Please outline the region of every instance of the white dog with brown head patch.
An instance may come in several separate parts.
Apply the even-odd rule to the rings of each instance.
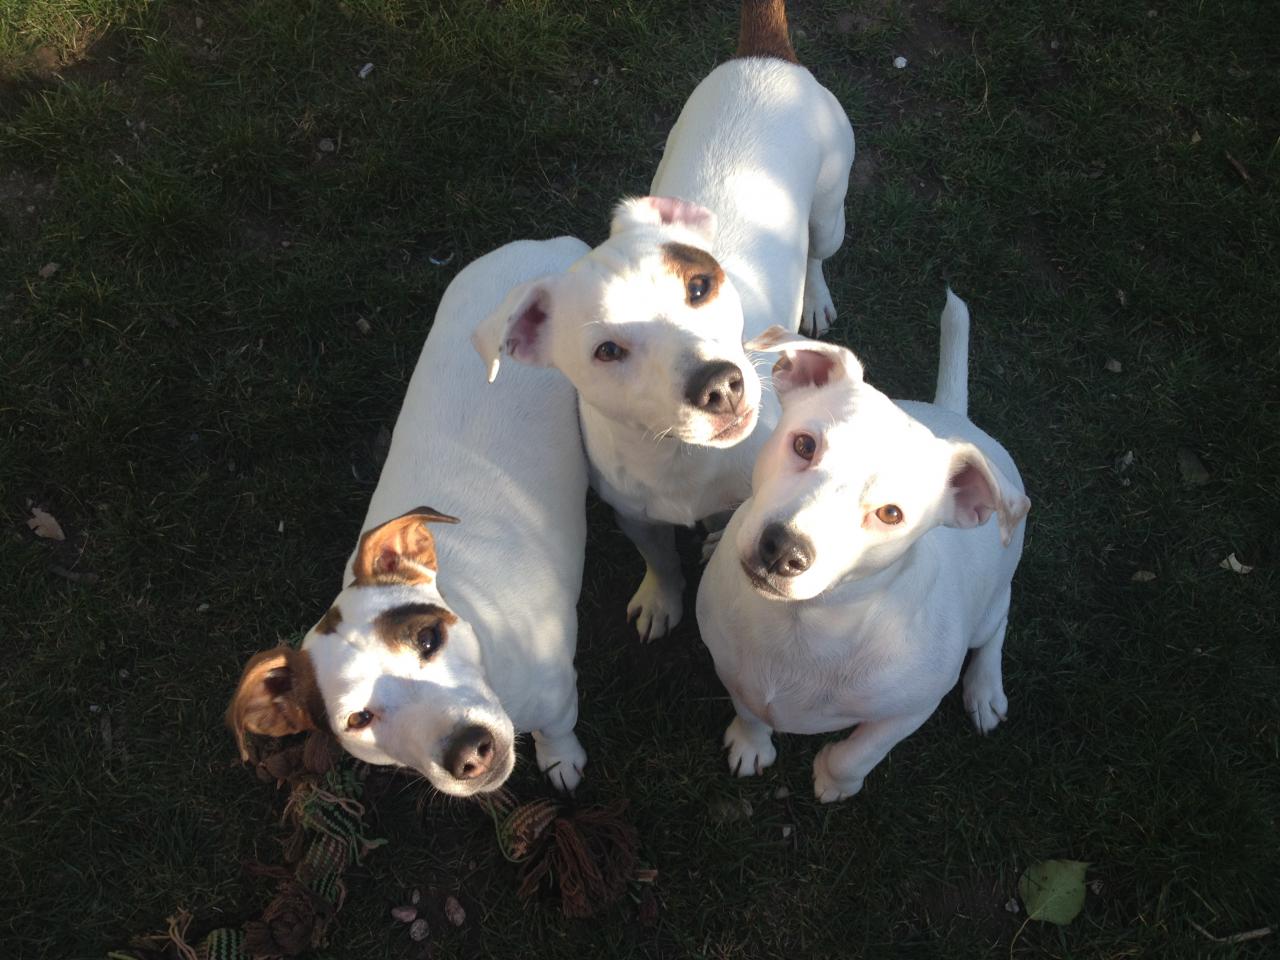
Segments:
[[[738,714],[724,735],[732,772],[756,775],[775,760],[772,731],[816,735],[857,726],[850,737],[822,748],[814,762],[814,793],[824,803],[852,796],[892,747],[920,727],[957,682],[967,651],[974,650],[964,681],[964,704],[979,732],[989,733],[1006,715],[1000,662],[1014,574],[1020,555],[1029,503],[1009,453],[966,418],[968,309],[948,290],[935,403],[892,401],[864,381],[861,365],[846,348],[806,340],[777,328],[755,344],[783,352],[772,377],[782,403],[782,418],[755,465],[752,496],[736,511],[708,566],[696,599],[699,628]]]
[[[671,133],[652,185],[654,196],[622,202],[616,210],[609,239],[563,274],[520,287],[477,331],[474,343],[495,378],[504,354],[524,363],[558,367],[579,390],[581,423],[595,489],[617,512],[619,523],[646,559],[647,574],[627,608],[643,639],[661,637],[681,620],[683,581],[672,529],[731,509],[750,494],[751,463],[777,417],[776,399],[762,395],[759,377],[741,342],[775,323],[819,334],[836,315],[820,267],[843,240],[845,194],[855,146],[850,124],[838,101],[797,61],[788,39],[783,0],[746,0],[737,56],[716,68],[692,93]]]
[[[447,288],[408,389],[382,473],[340,593],[297,651],[284,647],[262,652],[249,662],[227,715],[243,749],[246,731],[277,736],[309,729],[328,730],[347,751],[366,762],[413,767],[442,792],[463,797],[501,787],[514,767],[516,731],[532,731],[538,764],[562,790],[575,788],[587,757],[576,737],[577,699],[574,657],[585,539],[586,468],[573,387],[553,371],[521,370],[494,389],[486,385],[481,367],[467,357],[469,335],[513,284],[561,271],[588,250],[585,244],[568,237],[549,241],[512,243],[466,266]]]

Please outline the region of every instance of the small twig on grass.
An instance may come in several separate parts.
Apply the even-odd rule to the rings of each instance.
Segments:
[[[1191,925],[1204,936],[1214,942],[1224,944],[1234,944],[1263,938],[1274,932],[1270,926],[1221,937],[1213,935],[1193,920],[1187,920]]]
[[[1243,164],[1239,161],[1228,151],[1224,151],[1226,159],[1245,182],[1250,182],[1251,178]]]
[[[981,102],[970,112],[973,116],[985,110],[994,127],[994,119],[991,117],[988,105],[989,91],[990,88],[988,76],[978,56],[976,48],[976,31],[971,37],[971,49],[973,53],[974,61],[982,75],[983,83],[983,92]]]

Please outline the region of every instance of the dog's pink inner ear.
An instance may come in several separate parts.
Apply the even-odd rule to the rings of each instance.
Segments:
[[[666,225],[681,224],[696,230],[702,230],[709,226],[713,217],[711,211],[694,203],[671,197],[649,197],[649,202],[659,214],[662,223]]]
[[[782,391],[812,386],[824,386],[838,375],[839,362],[837,357],[830,353],[811,350],[797,350],[786,352],[773,367],[773,380],[776,387]]]
[[[531,292],[530,298],[526,299],[513,315],[508,329],[505,347],[508,354],[517,359],[526,362],[536,361],[538,340],[543,331],[543,326],[548,317],[546,292],[539,288]]]
[[[971,462],[964,462],[960,470],[952,476],[948,482],[953,507],[952,524],[959,527],[972,527],[982,525],[996,508],[996,494],[988,477],[978,466]]]

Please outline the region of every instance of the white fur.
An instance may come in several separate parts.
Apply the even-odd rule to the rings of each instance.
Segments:
[[[343,618],[335,633],[308,632],[303,648],[312,658],[332,729],[346,750],[368,762],[414,767],[444,792],[463,795],[500,786],[514,764],[514,732],[533,731],[538,763],[563,790],[576,787],[587,757],[573,732],[577,717],[576,677],[573,664],[585,539],[586,460],[581,445],[573,387],[552,371],[516,369],[496,387],[489,387],[467,344],[470,334],[513,284],[562,270],[588,250],[580,241],[569,238],[512,243],[479,259],[460,272],[445,293],[409,386],[382,474],[362,528],[366,531],[423,504],[460,518],[459,525],[431,525],[438,558],[438,576],[420,585],[356,586],[349,563],[343,591],[334,600]],[[404,603],[437,603],[458,616],[440,653],[425,662],[412,651],[392,652],[371,634],[377,614]],[[473,722],[493,731],[497,755],[495,775],[480,782],[454,781],[441,764],[448,735]],[[369,709],[377,719],[364,730],[347,730],[349,714]]]
[[[919,727],[957,681],[967,651],[975,650],[964,683],[964,702],[979,732],[990,732],[1008,711],[999,667],[1013,575],[1020,556],[1028,501],[1008,452],[964,416],[968,309],[948,291],[937,403],[893,402],[863,381],[861,368],[847,350],[781,334],[772,338],[788,358],[774,375],[784,405],[781,421],[756,462],[753,496],[736,511],[704,574],[696,603],[700,630],[738,713],[725,735],[731,770],[741,775],[757,773],[775,760],[771,731],[811,734],[857,727],[849,737],[820,751],[814,765],[815,793],[824,803],[853,795],[891,747]],[[762,534],[774,523],[801,539],[809,565],[790,577],[762,568]],[[902,522],[886,524],[876,512],[890,505],[899,508]],[[815,440],[812,460],[796,454],[807,436]],[[831,364],[824,385],[813,385],[808,375]],[[989,511],[999,522],[984,525]]]
[[[752,57],[732,60],[716,68],[694,91],[671,132],[652,185],[653,198],[629,201],[620,207],[609,239],[562,276],[520,292],[479,329],[475,343],[495,375],[503,351],[525,362],[557,366],[579,390],[582,429],[595,490],[618,511],[620,524],[644,554],[648,573],[627,609],[643,639],[661,637],[681,619],[683,582],[670,525],[687,525],[737,505],[750,494],[750,466],[777,418],[777,401],[760,387],[758,374],[740,344],[775,323],[820,334],[836,316],[820,266],[839,247],[845,231],[844,200],[855,145],[849,121],[836,99],[803,67],[776,59]],[[735,363],[744,378],[746,411],[739,420],[711,417],[690,407],[683,398],[684,381],[699,364],[715,360]],[[692,310],[682,302],[683,288],[662,265],[658,246],[673,240],[711,251],[728,278],[714,303]],[[538,302],[548,314],[547,330],[533,346],[510,336],[516,319],[529,302]],[[632,351],[626,362],[601,364],[592,353],[606,339],[626,344]],[[662,196],[683,198],[685,206],[658,216]]]

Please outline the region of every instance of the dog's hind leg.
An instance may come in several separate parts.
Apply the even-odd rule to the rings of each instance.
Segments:
[[[804,285],[800,333],[816,338],[826,333],[837,316],[836,310],[822,270],[822,261],[836,252],[842,243],[845,229],[845,216],[844,211],[845,191],[841,189],[829,196],[816,198],[810,212],[808,258]]]
[[[682,616],[682,601],[684,580],[675,546],[675,530],[671,525],[651,523],[626,516],[619,512],[616,516],[620,528],[634,543],[646,561],[647,569],[641,585],[628,603],[627,614],[629,620],[635,620],[637,631],[642,642],[662,637],[678,624]]]
[[[743,777],[758,775],[776,760],[777,752],[772,740],[772,729],[731,695],[737,715],[726,730],[722,741],[728,752],[728,763],[730,771],[734,776]]]
[[[854,795],[862,789],[864,779],[895,745],[919,728],[935,710],[936,704],[926,712],[861,723],[847,739],[825,745],[814,759],[814,789],[816,798],[823,803],[834,802]]]
[[[854,155],[854,137],[843,110],[834,99],[830,97],[828,128],[821,134],[829,143],[819,174],[808,220],[808,255],[803,296],[800,332],[811,337],[819,337],[828,331],[837,314],[822,269],[822,261],[833,255],[842,245],[846,229],[845,204],[849,175]]]
[[[997,625],[986,633],[988,640],[974,651],[963,679],[963,700],[966,711],[978,732],[985,735],[993,731],[998,724],[1007,718],[1008,702],[1002,685],[1002,649],[1007,627],[1008,592],[1003,602],[995,608],[1001,611]]]
[[[802,334],[814,338],[824,335],[830,328],[837,315],[833,302],[822,271],[822,260],[810,257],[808,261],[803,294],[802,315],[799,330]]]

